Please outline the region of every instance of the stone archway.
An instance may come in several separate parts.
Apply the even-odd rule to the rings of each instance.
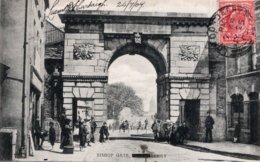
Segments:
[[[161,53],[156,49],[150,45],[146,43],[145,43],[141,45],[137,45],[133,43],[126,43],[126,44],[117,49],[112,56],[108,63],[108,68],[117,58],[126,54],[128,54],[132,55],[137,54],[142,56],[149,60],[153,65],[159,77],[167,73],[167,68],[166,61]]]
[[[158,50],[147,43],[139,44],[131,43],[127,43],[123,45],[122,45],[114,51],[114,52],[107,63],[108,63],[107,68],[109,68],[112,63],[118,58],[122,56],[127,54],[134,55],[139,55],[147,59],[153,66],[154,67],[157,74],[157,78],[163,77],[167,72],[167,65],[166,61],[163,56]],[[165,120],[170,118],[169,113],[168,106],[167,108],[168,102],[168,95],[167,89],[170,89],[166,86],[169,86],[167,82],[165,80],[161,81],[157,79],[157,101],[156,99],[157,105],[157,115],[156,117],[160,119]]]
[[[134,12],[76,11],[60,14],[61,21],[65,24],[64,59],[64,66],[62,74],[63,88],[63,106],[66,110],[67,116],[72,118],[73,113],[73,100],[77,99],[90,100],[93,107],[93,113],[99,126],[106,120],[107,103],[106,98],[106,90],[108,78],[108,68],[113,61],[125,54],[138,54],[143,56],[149,60],[155,68],[157,73],[158,101],[158,110],[160,111],[162,119],[169,119],[174,122],[180,119],[180,115],[181,101],[192,100],[198,100],[199,104],[199,115],[198,134],[202,134],[203,128],[202,122],[205,120],[206,113],[211,105],[212,114],[216,113],[216,104],[214,100],[210,101],[210,95],[212,99],[215,95],[215,84],[210,85],[209,62],[207,40],[207,26],[209,19],[205,15],[199,14],[158,13]],[[217,94],[220,96],[224,94]]]

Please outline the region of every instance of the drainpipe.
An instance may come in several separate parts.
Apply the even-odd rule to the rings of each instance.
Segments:
[[[25,141],[25,135],[26,137],[25,128],[25,101],[26,97],[27,97],[25,93],[26,93],[26,63],[27,43],[28,45],[27,38],[27,26],[28,4],[28,0],[26,0],[25,3],[25,14],[24,31],[24,36],[23,53],[23,81],[22,98],[22,123],[21,140],[21,151],[22,157],[26,157],[25,146],[26,146]]]
[[[228,83],[227,76],[228,78],[228,59],[226,56],[225,61],[225,86],[226,84],[225,89],[226,87],[225,93],[226,97],[224,98],[226,98],[225,103],[225,120],[226,124],[225,133],[225,140],[229,139],[228,138],[228,127],[229,123],[228,125],[229,113],[228,115],[229,111],[229,109],[232,107],[228,107],[228,100],[229,102],[228,97],[229,99],[228,88],[229,88]]]

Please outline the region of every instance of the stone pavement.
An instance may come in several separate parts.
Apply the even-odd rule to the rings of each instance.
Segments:
[[[86,152],[91,148],[89,147],[85,148],[84,150],[80,151],[78,142],[74,142],[74,154],[63,154],[63,150],[59,149],[60,143],[55,143],[53,150],[51,150],[51,146],[49,142],[47,141],[45,141],[43,145],[43,150],[36,150],[34,156],[30,156],[25,159],[16,159],[16,161],[83,161],[83,160],[85,156],[85,152]]]
[[[187,141],[183,147],[186,148],[194,150],[208,152],[231,156],[236,157],[245,157],[250,158],[256,160],[260,160],[260,146],[250,144],[234,143],[229,141],[217,142],[209,143],[194,141]]]
[[[49,142],[45,142],[43,146],[44,150],[37,150],[34,157],[29,157],[25,159],[17,159],[17,161],[85,161],[87,160],[96,161],[96,159],[103,161],[103,160],[107,161],[114,160],[119,161],[125,159],[122,157],[106,158],[102,157],[98,157],[97,152],[102,153],[108,153],[112,154],[116,152],[123,154],[128,152],[133,153],[140,151],[139,146],[142,143],[148,145],[154,152],[163,151],[159,153],[167,152],[167,159],[160,159],[164,161],[171,160],[176,160],[181,161],[196,158],[199,162],[204,156],[208,157],[203,161],[208,161],[208,158],[217,159],[240,161],[255,160],[260,160],[260,146],[246,144],[227,142],[218,142],[208,143],[192,141],[186,141],[184,145],[180,145],[174,146],[170,145],[165,142],[157,143],[151,142],[150,131],[149,134],[145,134],[145,132],[138,132],[133,131],[127,132],[111,131],[111,136],[113,140],[108,141],[104,144],[97,142],[90,147],[85,148],[83,151],[80,151],[78,142],[74,142],[74,154],[63,154],[61,149],[59,149],[59,143],[56,143],[54,148],[52,151]],[[176,159],[176,157],[172,157],[171,154],[176,154],[181,159]],[[191,157],[187,157],[185,154],[189,152]],[[134,159],[134,161],[139,161],[138,159]],[[127,160],[133,160],[132,158]],[[180,153],[182,154],[180,157]],[[237,160],[231,159],[233,158]]]
[[[78,143],[74,143],[75,147],[74,154],[62,154],[62,151],[58,148],[60,144],[56,143],[54,150],[50,152],[50,146],[47,141],[44,145],[44,150],[36,151],[35,157],[29,157],[25,159],[17,159],[17,161],[72,161],[105,162],[171,162],[175,161],[182,162],[204,162],[208,161],[210,162],[215,161],[232,162],[236,162],[253,161],[255,160],[233,157],[205,152],[201,152],[170,145],[164,142],[160,143],[146,141],[124,140],[112,140],[105,143],[94,143],[91,147],[87,148],[83,151],[79,151]],[[146,146],[147,151],[145,152],[153,156],[147,159],[143,158],[133,158],[132,154],[142,154],[142,146]]]
[[[248,159],[256,160],[260,160],[260,146],[249,144],[235,143],[228,141],[227,141],[208,143],[196,141],[187,141],[186,140],[185,145],[178,145],[178,146],[196,151],[205,152],[215,153],[218,154],[225,155],[233,157],[238,157]],[[135,130],[131,130],[133,131],[123,133],[123,132],[116,131],[113,133],[113,137],[110,138],[113,139],[127,139],[136,140],[149,141],[153,141],[153,137],[152,132],[148,131],[148,133],[147,133],[143,131],[139,131],[138,134]]]

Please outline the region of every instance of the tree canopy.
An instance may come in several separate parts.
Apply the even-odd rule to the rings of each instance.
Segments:
[[[143,102],[141,98],[137,96],[135,91],[132,87],[128,86],[123,83],[113,83],[115,84],[108,85],[107,93],[108,99],[108,119],[113,119],[111,118],[117,119],[120,113],[123,108],[127,107],[131,108],[132,112],[137,115],[142,115],[143,113]]]

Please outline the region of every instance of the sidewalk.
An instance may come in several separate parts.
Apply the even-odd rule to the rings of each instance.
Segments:
[[[26,158],[25,159],[21,158],[16,159],[15,161],[62,161],[83,161],[87,152],[90,150],[90,147],[84,148],[84,150],[80,151],[78,142],[74,142],[74,153],[72,154],[63,154],[63,150],[59,149],[60,143],[55,143],[53,150],[51,150],[51,146],[49,142],[44,142],[43,146],[43,150],[36,150],[34,156],[29,156]]]
[[[249,144],[235,143],[228,141],[218,142],[208,143],[193,141],[186,141],[188,142],[184,144],[183,147],[194,150],[198,151],[202,151],[215,153],[225,155],[236,157],[244,158],[248,158],[254,160],[260,160],[260,146],[254,145]]]

